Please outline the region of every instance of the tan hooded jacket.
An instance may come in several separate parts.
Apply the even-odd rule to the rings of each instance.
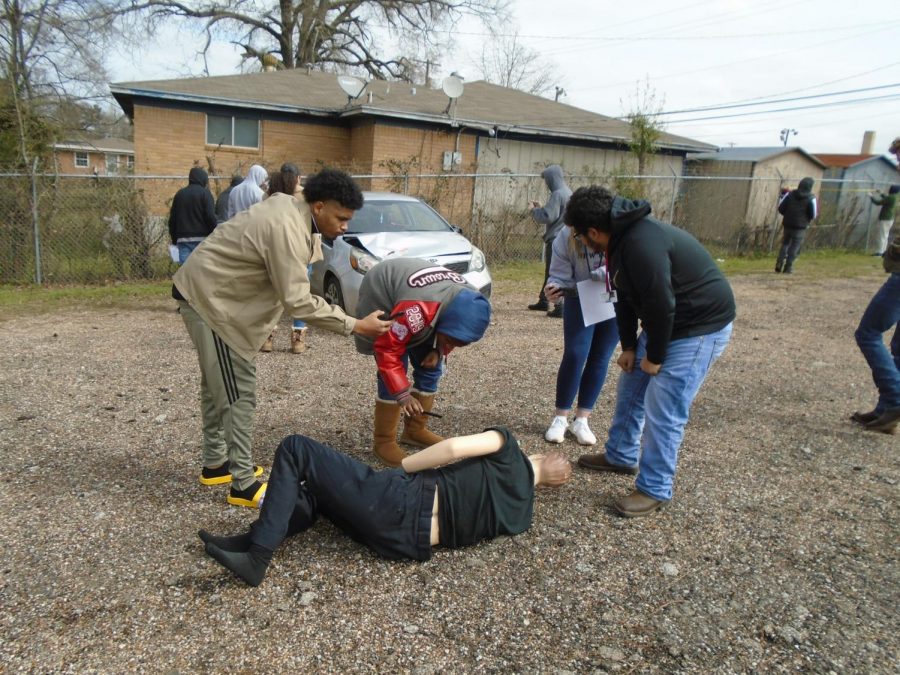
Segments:
[[[329,305],[324,299],[310,294],[307,265],[321,259],[321,236],[312,234],[312,219],[307,203],[289,195],[275,194],[218,226],[191,255],[172,278],[177,289],[210,327],[223,341],[243,358],[252,362],[284,309],[292,318],[300,319],[315,327],[350,336],[357,319],[348,316],[338,307]]]

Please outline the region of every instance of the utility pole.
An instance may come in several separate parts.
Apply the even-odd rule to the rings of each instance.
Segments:
[[[788,140],[791,135],[798,135],[798,130],[791,128],[783,128],[780,132],[780,139],[785,147],[787,146]]]

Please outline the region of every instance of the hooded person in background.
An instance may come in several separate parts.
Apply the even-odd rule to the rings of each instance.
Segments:
[[[365,275],[359,293],[357,316],[365,316],[379,309],[394,320],[391,329],[376,339],[360,335],[355,338],[357,352],[374,356],[378,370],[373,453],[388,465],[396,468],[407,455],[398,445],[396,436],[401,412],[406,414],[402,442],[418,447],[428,447],[443,439],[427,429],[425,414],[430,414],[446,357],[456,347],[463,347],[482,338],[490,322],[491,308],[488,299],[469,285],[462,276],[443,267],[415,258],[393,258],[381,262]],[[407,370],[411,361],[413,371],[413,382],[408,381]]]
[[[222,191],[216,200],[215,205],[215,213],[217,221],[221,223],[228,219],[228,214],[229,202],[231,191],[243,181],[242,176],[233,174],[229,187]]]
[[[254,164],[250,167],[247,177],[238,185],[233,187],[229,196],[228,219],[233,218],[236,214],[246,210],[263,199],[265,193],[262,186],[266,184],[268,177],[268,173],[262,166]]]
[[[878,219],[878,228],[876,232],[875,252],[871,255],[883,256],[887,248],[890,233],[894,220],[897,195],[900,191],[900,185],[892,185],[889,189],[887,194],[879,192],[875,195],[869,195],[873,204],[881,206]]]
[[[807,229],[811,222],[818,216],[816,197],[812,193],[814,181],[811,177],[805,177],[799,183],[798,188],[787,194],[779,203],[778,210],[783,217],[783,240],[776,263],[775,272],[780,273],[792,273],[793,262],[798,255]]]
[[[179,263],[183,264],[191,253],[213,230],[217,225],[213,197],[208,188],[208,173],[200,167],[193,167],[189,172],[189,181],[187,186],[179,190],[174,196],[168,220],[168,226],[171,243],[178,247]]]
[[[551,309],[544,290],[548,280],[551,262],[553,241],[558,233],[563,227],[566,204],[572,192],[565,181],[563,170],[560,166],[554,164],[545,168],[541,175],[550,191],[550,195],[546,203],[543,207],[536,201],[530,201],[531,217],[537,222],[545,225],[545,230],[542,237],[544,244],[543,254],[545,266],[545,273],[539,296],[538,302],[528,306],[528,310],[543,311],[548,311],[548,315],[557,318],[562,318],[562,300]]]

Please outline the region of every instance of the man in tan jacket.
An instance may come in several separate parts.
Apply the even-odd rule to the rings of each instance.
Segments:
[[[203,430],[202,485],[231,484],[227,503],[256,508],[267,487],[257,479],[263,468],[252,464],[250,447],[256,399],[255,356],[283,311],[311,325],[348,336],[352,333],[375,338],[388,330],[392,322],[379,320],[380,310],[358,320],[345,314],[341,309],[310,293],[307,266],[321,258],[321,237],[331,239],[343,233],[354,212],[363,205],[362,192],[345,172],[326,169],[308,179],[302,198],[278,193],[220,225],[193,253],[174,276],[173,295],[198,355],[201,372],[201,403]]]

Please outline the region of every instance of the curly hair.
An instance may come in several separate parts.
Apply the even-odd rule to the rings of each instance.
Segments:
[[[304,188],[304,197],[307,203],[312,204],[316,202],[335,201],[345,208],[357,210],[363,206],[363,196],[361,190],[352,178],[345,172],[334,169],[324,169],[319,172],[307,178]]]
[[[581,235],[585,234],[590,227],[603,232],[611,232],[610,212],[615,195],[607,189],[600,186],[592,185],[579,188],[574,192],[567,203],[564,218],[564,222],[573,228],[575,232]]]

